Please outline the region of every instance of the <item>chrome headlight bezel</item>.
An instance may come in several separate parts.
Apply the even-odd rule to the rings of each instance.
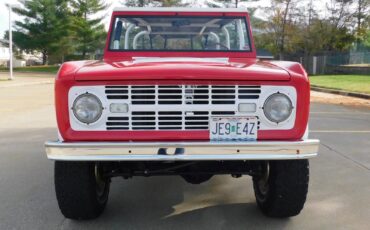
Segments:
[[[73,102],[72,110],[75,118],[80,122],[87,125],[92,124],[98,121],[102,116],[103,112],[103,108],[101,100],[95,95],[91,93],[87,92],[83,94],[82,94],[75,98]],[[89,118],[83,118],[79,113],[77,109],[78,103],[81,103],[82,99],[86,101],[82,103],[86,110],[93,108],[97,109],[94,111],[95,113],[92,118],[88,119]],[[91,103],[90,106],[87,106],[87,103]],[[87,102],[86,99],[90,100],[90,102]],[[88,111],[86,112],[91,112],[92,110]]]
[[[263,112],[268,121],[278,124],[287,121],[291,116],[294,108],[293,105],[292,101],[289,96],[283,93],[277,92],[278,93],[274,93],[267,97],[268,98],[264,101],[263,108]],[[288,112],[284,114],[285,115],[280,117],[282,118],[276,118],[276,114],[272,114],[271,105],[268,104],[273,100],[277,98],[275,97],[279,97],[285,100],[285,105],[282,106],[288,106],[287,110]]]

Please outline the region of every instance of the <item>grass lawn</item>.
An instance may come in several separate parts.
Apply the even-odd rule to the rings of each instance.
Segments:
[[[370,94],[370,75],[323,75],[319,76],[312,76],[310,77],[310,81],[312,86],[317,86],[322,87],[342,90],[356,92],[365,93]]]
[[[31,66],[27,67],[19,67],[12,69],[16,72],[29,72],[46,73],[57,73],[59,66]],[[0,72],[8,72],[9,70],[9,69],[4,67],[0,67]]]

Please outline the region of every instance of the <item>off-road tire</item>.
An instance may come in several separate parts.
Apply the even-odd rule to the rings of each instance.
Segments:
[[[284,161],[271,161],[262,163],[263,167],[268,168],[269,174],[267,179],[262,176],[253,176],[253,184],[257,203],[259,207],[266,216],[273,217],[284,218],[298,215],[303,208],[307,196],[309,180],[309,164],[308,160],[288,160]],[[267,189],[263,189],[264,187],[259,184],[262,181],[267,182]]]
[[[97,218],[103,211],[107,203],[109,192],[109,179],[103,179],[105,184],[103,187],[99,186],[99,182],[97,182],[96,175],[97,164],[93,162],[77,162],[55,161],[55,185],[56,195],[60,210],[66,218],[78,220],[84,220]]]

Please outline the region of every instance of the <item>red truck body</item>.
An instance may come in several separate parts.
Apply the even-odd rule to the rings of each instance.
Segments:
[[[144,141],[167,140],[209,140],[209,131],[95,131],[76,131],[71,128],[69,119],[68,94],[69,90],[72,86],[103,85],[185,85],[203,84],[222,85],[270,85],[293,86],[297,92],[297,117],[293,128],[289,130],[258,130],[258,140],[300,140],[305,132],[308,120],[310,91],[308,77],[305,71],[298,63],[274,61],[261,61],[257,59],[253,39],[251,40],[252,48],[251,52],[220,52],[198,51],[194,52],[128,51],[113,51],[109,49],[109,37],[108,35],[103,61],[68,62],[63,65],[58,74],[55,87],[56,107],[57,120],[60,133],[65,141],[126,141],[131,140]],[[229,64],[185,62],[184,61],[134,64],[131,59],[138,56],[143,57],[200,57],[204,58],[221,57],[229,58]],[[247,13],[189,12],[157,12],[152,15],[184,15],[219,16],[225,15],[246,17],[249,22],[249,17]],[[113,20],[116,16],[125,15],[151,15],[151,12],[132,12],[114,12],[110,29],[108,34],[112,34]],[[252,31],[249,24],[250,37],[252,37]]]
[[[308,189],[309,169],[308,159],[317,156],[319,140],[308,139],[308,121],[310,102],[310,87],[307,73],[299,63],[280,61],[262,61],[256,55],[248,13],[241,9],[138,8],[119,8],[114,10],[106,44],[103,60],[65,62],[61,67],[55,80],[55,103],[59,137],[57,141],[45,142],[47,157],[55,162],[55,189],[59,207],[65,217],[76,220],[97,218],[103,211],[108,201],[111,178],[120,177],[127,179],[136,176],[181,176],[187,183],[200,184],[217,175],[232,175],[235,179],[245,175],[252,176],[257,205],[266,216],[283,218],[298,215],[305,204]],[[166,184],[166,179],[157,183]]]

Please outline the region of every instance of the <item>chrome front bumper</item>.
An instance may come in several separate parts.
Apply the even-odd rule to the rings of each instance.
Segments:
[[[58,142],[46,142],[45,146],[48,159],[66,161],[173,161],[232,160],[283,160],[306,159],[317,156],[319,144],[319,140],[310,139],[301,141],[268,141],[246,142]]]

